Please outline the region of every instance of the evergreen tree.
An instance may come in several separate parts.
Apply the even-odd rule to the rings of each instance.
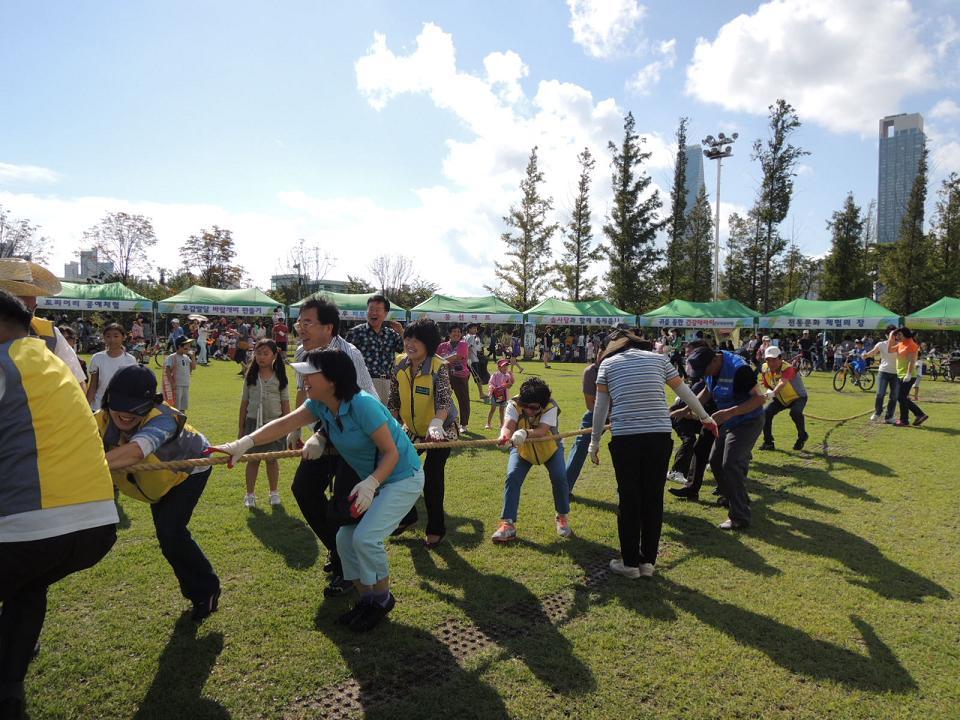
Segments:
[[[750,269],[748,259],[748,251],[751,240],[753,223],[751,219],[743,217],[737,213],[733,213],[728,217],[729,233],[727,241],[727,249],[722,280],[723,291],[727,298],[735,299],[752,308],[753,304]]]
[[[787,249],[782,262],[782,270],[776,278],[776,291],[772,299],[774,306],[780,306],[799,298],[808,298],[811,292],[819,273],[819,265],[816,260],[803,254],[795,243],[791,243]]]
[[[937,296],[960,297],[960,176],[954,172],[944,180],[938,194],[936,209],[936,218],[933,231],[935,248],[936,267],[938,271]]]
[[[604,252],[598,247],[591,247],[593,240],[589,199],[591,175],[595,165],[595,161],[587,147],[577,156],[581,169],[578,185],[578,192],[563,241],[564,251],[561,260],[556,267],[558,278],[554,284],[555,288],[563,293],[565,298],[576,302],[595,297],[596,278],[586,278],[592,263],[600,260]]]
[[[885,255],[881,269],[881,280],[884,287],[883,303],[887,306],[905,316],[931,303],[937,290],[936,275],[930,238],[924,231],[924,208],[927,192],[927,150],[925,145],[922,150],[918,170],[901,224],[900,232],[897,240]]]
[[[505,263],[496,263],[495,276],[506,284],[505,301],[523,311],[540,301],[542,295],[549,285],[549,271],[552,266],[550,239],[559,226],[547,222],[547,216],[553,207],[551,199],[541,197],[539,187],[544,181],[544,177],[538,166],[537,147],[533,147],[529,158],[524,179],[520,183],[522,198],[519,206],[511,207],[509,214],[503,218],[505,224],[516,232],[507,231],[500,236],[507,247],[505,254],[510,260]]]
[[[663,204],[657,191],[644,195],[652,182],[641,165],[652,155],[642,150],[642,141],[635,132],[635,121],[632,113],[628,113],[624,122],[624,138],[620,147],[611,142],[607,145],[614,156],[611,163],[612,171],[613,203],[609,220],[602,229],[609,242],[606,250],[610,266],[606,276],[609,299],[617,306],[628,311],[639,313],[649,309],[657,294],[656,282],[656,265],[660,255],[654,244],[657,233],[665,224],[658,220],[656,214]]]
[[[686,249],[687,233],[686,181],[686,134],[689,121],[688,117],[681,117],[676,134],[677,148],[675,163],[674,181],[671,191],[671,212],[667,226],[666,262],[664,276],[665,291],[668,300],[679,298],[689,299],[685,293],[689,287],[689,279],[690,259]]]
[[[762,260],[759,279],[760,291],[760,301],[758,309],[765,312],[771,309],[771,298],[772,282],[781,256],[788,243],[779,233],[779,226],[788,213],[792,197],[795,168],[800,158],[809,153],[791,144],[789,138],[801,125],[793,107],[782,99],[778,99],[769,109],[770,136],[765,144],[760,140],[755,140],[751,158],[760,162],[763,176],[755,208],[759,224],[762,230]]]
[[[189,273],[198,285],[221,289],[238,287],[243,277],[244,271],[242,267],[232,264],[236,253],[232,232],[214,225],[212,230],[202,229],[198,235],[191,236],[180,249],[184,271]]]
[[[833,213],[826,226],[832,231],[831,250],[824,263],[820,294],[824,299],[839,300],[869,296],[872,290],[872,283],[867,272],[864,240],[865,220],[851,193],[846,196],[842,209]]]
[[[705,188],[701,187],[695,203],[686,220],[686,228],[684,260],[686,271],[678,284],[676,297],[698,302],[708,301],[712,299],[713,276],[713,257],[714,223]]]

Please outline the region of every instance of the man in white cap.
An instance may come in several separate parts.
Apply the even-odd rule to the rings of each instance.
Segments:
[[[19,298],[31,312],[35,311],[38,297],[52,297],[60,293],[62,288],[60,281],[49,271],[40,265],[18,258],[0,258],[0,288]],[[50,350],[66,364],[78,381],[82,390],[86,393],[86,377],[75,351],[68,343],[54,323],[48,320],[34,317],[31,322],[30,335],[44,340]]]
[[[780,347],[770,346],[764,352],[764,363],[761,368],[760,373],[762,384],[766,388],[765,397],[772,400],[764,410],[765,420],[763,430],[764,440],[760,450],[774,450],[775,446],[772,431],[772,424],[774,416],[787,408],[797,429],[798,437],[793,450],[802,450],[809,436],[805,430],[805,420],[803,412],[808,398],[801,375],[790,363],[783,360]]]

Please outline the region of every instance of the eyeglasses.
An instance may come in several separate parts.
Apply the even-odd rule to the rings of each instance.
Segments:
[[[321,323],[315,320],[298,320],[296,324],[302,328],[308,328]]]
[[[520,407],[523,409],[528,410],[535,412],[539,411],[542,407],[540,404],[535,403],[520,403]]]

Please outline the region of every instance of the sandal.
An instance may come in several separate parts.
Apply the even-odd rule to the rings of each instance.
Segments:
[[[445,533],[436,536],[437,540],[432,542],[425,538],[424,543],[424,547],[429,550],[437,548],[443,541],[445,537]]]

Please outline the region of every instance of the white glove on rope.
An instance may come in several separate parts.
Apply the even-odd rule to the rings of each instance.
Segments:
[[[254,441],[251,435],[247,435],[237,440],[222,445],[214,446],[217,450],[231,456],[227,464],[228,468],[233,468],[241,456],[254,446]]]
[[[303,428],[298,428],[295,430],[290,432],[287,436],[286,441],[286,445],[288,449],[297,449],[301,443],[302,437],[301,432]]]
[[[774,398],[775,394],[773,390],[772,389],[768,389],[764,394],[765,399],[769,400],[773,398]]]
[[[319,433],[314,433],[304,444],[301,453],[301,457],[306,460],[315,460],[321,457],[326,446],[327,441],[326,437]]]
[[[367,510],[373,502],[374,496],[380,484],[375,476],[369,475],[366,479],[357,484],[348,499],[354,499],[353,508],[357,514],[361,514]]]
[[[598,465],[600,464],[599,457],[599,441],[594,441],[592,439],[588,446],[588,454],[593,464]]]
[[[908,372],[905,376],[903,382],[909,382],[912,378],[912,373]]]
[[[511,439],[511,444],[515,447],[519,448],[527,439],[528,431],[524,429],[518,429],[512,434]]]
[[[433,418],[429,424],[427,434],[428,438],[432,441],[442,441],[446,439],[446,436],[443,430],[443,421],[438,418]]]

